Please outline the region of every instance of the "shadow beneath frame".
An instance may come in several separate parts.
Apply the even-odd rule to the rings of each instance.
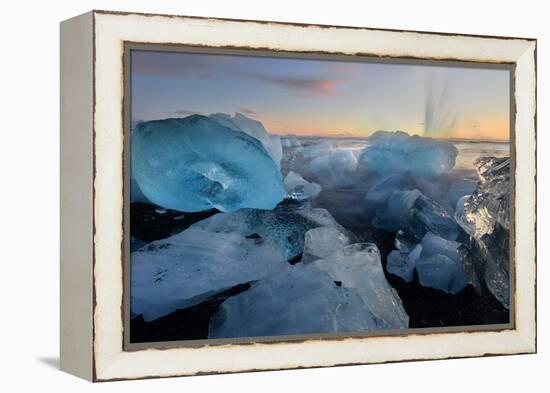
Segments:
[[[59,357],[39,357],[37,360],[41,363],[49,367],[54,369],[59,370],[60,366],[60,361]]]

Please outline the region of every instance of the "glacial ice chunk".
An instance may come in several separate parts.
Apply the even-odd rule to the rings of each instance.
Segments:
[[[415,135],[410,137],[406,132],[400,131],[391,132],[385,131],[377,131],[369,137],[369,144],[364,148],[359,157],[359,162],[371,172],[385,174],[392,173],[409,172],[416,175],[431,176],[438,176],[445,172],[450,171],[454,166],[458,151],[452,143]]]
[[[252,238],[248,238],[236,233],[214,233],[195,228],[190,228],[171,237],[153,242],[131,254],[131,311],[135,314],[143,314],[144,320],[154,320],[179,308],[185,308],[201,302],[216,293],[240,284],[260,279],[288,265],[285,259],[283,249],[267,242]]]
[[[431,232],[428,232],[422,239],[421,244],[423,248],[422,251],[423,256],[430,256],[436,254],[441,254],[446,256],[459,263],[461,259],[461,255],[459,249],[461,247],[461,243],[454,241],[445,239],[435,235]]]
[[[469,279],[464,270],[461,252],[460,251],[461,243],[454,241],[444,239],[428,231],[421,241],[422,248],[422,252],[416,264],[420,285],[436,288],[452,294],[456,294],[468,284]]]
[[[446,256],[441,254],[435,254],[425,258],[419,259],[416,265],[416,269],[418,273],[419,281],[422,286],[430,287],[444,291],[448,293],[455,294],[461,291],[468,283],[468,278],[457,262]]]
[[[411,190],[409,191],[396,191],[391,194],[386,203],[384,208],[380,209],[378,213],[373,220],[373,225],[378,228],[384,229],[393,232],[401,230],[411,234],[419,240],[429,231],[445,239],[454,240],[458,234],[458,227],[452,216],[440,205],[435,201],[427,197],[417,190]]]
[[[340,282],[342,286],[352,290],[362,298],[368,309],[385,328],[403,329],[408,327],[409,318],[397,293],[386,280],[381,263],[380,253],[376,245],[372,243],[359,243],[347,246],[333,253],[326,258],[312,262],[315,267],[326,272],[336,281]]]
[[[388,272],[394,275],[401,277],[404,281],[408,282],[412,281],[413,277],[414,269],[422,251],[422,246],[419,244],[408,253],[403,253],[398,250],[394,250],[389,253],[387,257],[387,264],[386,268]]]
[[[316,259],[321,259],[327,257],[336,251],[348,245],[350,241],[349,237],[342,231],[334,227],[319,227],[308,230],[305,234],[305,241],[302,261],[306,263]]]
[[[274,336],[300,334],[368,331],[377,329],[390,328],[384,321],[377,318],[370,312],[369,305],[354,291],[333,280],[330,276],[311,265],[298,264],[287,268],[253,284],[249,290],[225,300],[211,320],[208,338],[220,338]]]
[[[298,174],[291,170],[284,179],[283,182],[285,189],[287,192],[287,197],[298,200],[313,199],[320,193],[322,189],[320,185],[314,182],[309,182],[305,180],[302,176]]]
[[[244,207],[267,209],[273,209],[283,198],[285,193],[279,168],[260,142],[244,132],[235,130],[222,125],[215,119],[197,115],[193,115],[182,119],[171,119],[143,122],[138,125],[132,135],[132,174],[146,198],[155,204],[165,208],[187,212],[195,212],[215,208],[224,211],[234,211]]]

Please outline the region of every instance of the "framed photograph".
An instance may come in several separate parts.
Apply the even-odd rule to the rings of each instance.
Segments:
[[[536,353],[536,40],[529,39],[174,16],[93,11],[61,23],[61,369],[89,380],[97,381],[527,353]]]

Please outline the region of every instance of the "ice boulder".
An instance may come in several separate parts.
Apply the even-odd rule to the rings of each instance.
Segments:
[[[320,193],[322,189],[320,185],[314,182],[309,182],[305,180],[302,176],[298,174],[291,170],[284,179],[283,182],[288,198],[299,200],[312,199],[316,197]]]
[[[192,228],[198,228],[209,232],[230,234],[234,233],[268,243],[274,247],[283,248],[286,260],[297,258],[303,253],[305,233],[310,229],[325,226],[341,228],[338,224],[326,210],[321,208],[297,210],[291,210],[279,207],[271,211],[255,209],[244,209],[234,212],[217,214],[192,225]]]
[[[198,115],[194,115],[179,119],[171,119],[143,122],[138,125],[132,135],[132,175],[146,198],[155,204],[170,209],[187,212],[195,212],[215,208],[224,211],[234,211],[245,207],[265,209],[273,209],[283,198],[285,193],[279,168],[260,141],[244,132],[232,129],[221,124],[215,119]]]
[[[416,175],[427,176],[438,176],[445,172],[449,171],[454,167],[458,150],[452,143],[415,135],[411,136],[405,132],[401,131],[390,132],[386,131],[377,131],[369,137],[369,144],[364,148],[359,157],[359,162],[372,173],[388,174],[392,173],[409,172]]]
[[[458,227],[453,217],[439,204],[435,201],[427,197],[417,190],[412,190],[408,191],[396,191],[391,194],[383,208],[382,207],[372,221],[375,227],[393,232],[400,230],[410,234],[419,240],[429,231],[441,237],[451,240],[455,240],[458,234]]]
[[[387,264],[386,268],[388,272],[401,278],[405,281],[408,282],[412,281],[415,268],[418,260],[422,251],[422,246],[419,244],[409,252],[405,253],[398,250],[394,250],[389,253],[387,257]]]
[[[397,293],[387,281],[382,267],[380,253],[376,245],[372,243],[360,243],[347,246],[333,253],[326,258],[312,262],[313,266],[328,273],[334,281],[338,282],[344,287],[352,290],[362,298],[367,308],[375,317],[384,328],[393,329],[404,329],[408,327],[409,318]]]
[[[321,259],[327,257],[338,250],[348,245],[350,242],[349,236],[340,229],[336,227],[326,227],[322,226],[308,230],[305,234],[305,241],[302,261],[307,263],[316,259]]]
[[[208,338],[221,338],[275,336],[302,334],[348,332],[358,332],[389,328],[383,321],[378,319],[370,312],[369,305],[354,291],[342,285],[327,274],[310,265],[298,264],[287,268],[258,282],[252,284],[250,289],[226,300],[211,320]]]
[[[237,285],[261,279],[288,265],[284,257],[284,250],[270,243],[251,238],[247,238],[237,233],[214,233],[195,228],[191,228],[165,239],[153,242],[131,254],[131,312],[137,315],[142,314],[145,320],[154,320],[179,308],[185,308],[201,302],[212,295]]]
[[[241,131],[260,141],[264,148],[278,166],[280,166],[283,155],[283,150],[280,137],[276,135],[272,135],[267,132],[262,123],[257,120],[252,119],[242,114],[237,112],[232,117],[225,113],[215,113],[210,115],[210,118],[217,120],[222,125],[236,131]]]

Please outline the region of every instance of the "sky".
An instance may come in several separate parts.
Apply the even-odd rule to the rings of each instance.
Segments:
[[[132,122],[186,116],[191,114],[232,113],[238,112],[260,121],[269,132],[282,135],[291,134],[302,136],[345,136],[364,137],[378,130],[401,130],[409,133],[438,138],[457,138],[491,140],[509,140],[509,114],[510,100],[509,71],[500,69],[399,64],[275,57],[144,51],[134,49],[131,56],[131,104]]]

